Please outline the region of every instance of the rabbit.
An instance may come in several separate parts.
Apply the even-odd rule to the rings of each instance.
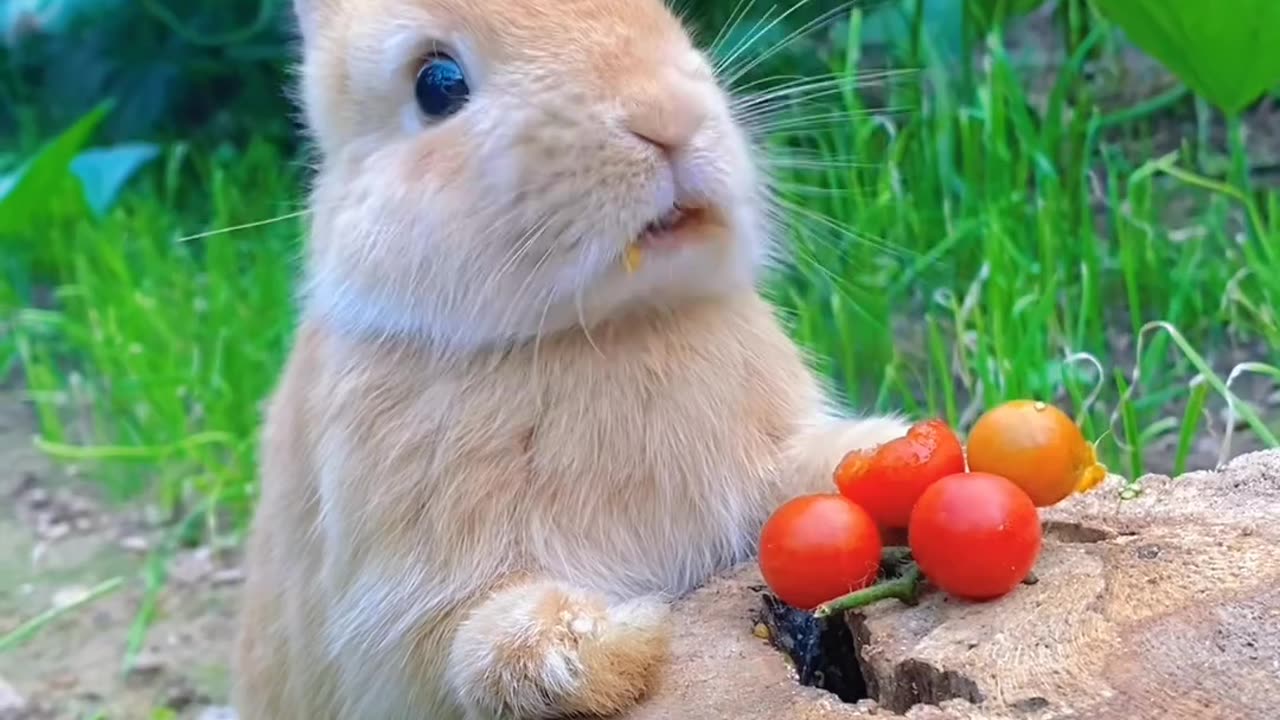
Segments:
[[[657,0],[294,0],[302,48],[298,96],[317,158],[294,346],[263,414],[258,507],[246,542],[246,583],[233,664],[233,701],[242,720],[475,720],[618,716],[645,702],[669,662],[670,605],[722,571],[753,559],[761,526],[778,505],[797,495],[833,491],[832,472],[844,453],[904,435],[906,420],[897,416],[843,417],[758,288],[777,251],[770,241],[765,177],[715,71],[678,18]]]

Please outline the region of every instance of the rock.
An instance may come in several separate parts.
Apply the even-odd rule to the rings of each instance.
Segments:
[[[36,487],[29,490],[24,499],[24,503],[29,510],[41,510],[49,508],[53,497],[46,488]]]
[[[852,704],[840,700],[835,694],[799,684],[794,667],[787,658],[756,634],[762,613],[761,598],[765,588],[757,568],[750,562],[712,582],[677,605],[673,616],[673,659],[664,669],[653,694],[643,705],[625,716],[625,720],[680,720],[732,718],[736,720],[855,720],[863,718],[909,718],[913,720],[1015,720],[1023,716],[981,711],[965,704],[945,703],[941,706],[919,706],[904,716],[889,712],[870,698]]]
[[[29,471],[21,473],[17,481],[10,486],[4,486],[3,494],[13,499],[22,500],[24,496],[36,489],[39,483],[39,479],[37,475]]]
[[[130,678],[138,680],[149,680],[164,672],[167,666],[166,658],[159,651],[148,648],[138,653],[129,666],[128,674]]]
[[[66,491],[59,494],[59,498],[65,512],[69,517],[74,518],[85,516],[93,514],[96,507],[93,501],[83,496],[71,491]]]
[[[150,548],[150,544],[147,538],[140,535],[130,535],[122,538],[117,542],[122,549],[137,554],[146,554]]]
[[[165,687],[163,705],[171,710],[182,711],[200,702],[208,700],[185,678],[180,677],[173,680]]]
[[[41,539],[47,541],[55,542],[64,538],[71,533],[72,528],[70,523],[59,519],[55,516],[50,514],[42,514],[37,517],[36,530],[37,536]]]
[[[239,567],[229,567],[214,572],[210,577],[210,583],[216,587],[223,587],[242,584],[245,579],[245,573],[243,569]]]
[[[194,584],[210,576],[215,570],[212,551],[209,547],[200,547],[193,550],[181,552],[176,555],[170,565],[170,576],[179,583],[189,585]]]
[[[1280,451],[1240,456],[1221,471],[1194,473],[1175,479],[1151,476],[1140,479],[1143,492],[1134,500],[1120,501],[1123,480],[1113,477],[1091,493],[1044,511],[1045,541],[1034,585],[1024,585],[998,601],[980,604],[957,601],[929,587],[916,607],[888,600],[845,618],[870,702],[848,703],[825,691],[801,685],[788,659],[761,637],[764,589],[753,563],[745,565],[678,603],[673,616],[673,655],[652,697],[628,719],[736,718],[766,720],[836,720],[873,717],[924,720],[1064,720],[1068,718],[1262,720],[1280,716],[1280,525]]]
[[[26,699],[4,679],[0,677],[0,720],[9,720],[23,717],[29,709]]]
[[[197,716],[197,720],[238,720],[237,713],[231,707],[211,706],[203,709]]]
[[[638,710],[627,716],[629,720],[684,720],[688,718],[734,718],[740,720],[799,720],[864,717],[868,714],[846,705],[829,693],[800,685],[783,656],[753,632],[761,611],[760,593],[764,585],[754,567],[746,566],[732,574],[715,580],[677,605],[673,620],[673,661],[667,665],[655,695]]]

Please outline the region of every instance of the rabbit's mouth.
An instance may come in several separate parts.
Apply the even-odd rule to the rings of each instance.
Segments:
[[[633,244],[641,249],[650,249],[673,248],[684,244],[702,235],[700,231],[715,223],[716,215],[711,207],[675,204],[665,213],[645,226],[641,233]]]
[[[641,265],[647,253],[678,249],[712,236],[712,230],[724,224],[722,217],[713,207],[676,204],[659,217],[646,225],[638,236],[627,245],[622,255],[623,265],[628,273],[635,272]]]

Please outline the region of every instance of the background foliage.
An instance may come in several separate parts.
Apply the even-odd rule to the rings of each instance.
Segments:
[[[4,91],[6,114],[0,118],[0,127],[30,140],[49,127],[65,127],[109,97],[118,105],[98,135],[105,141],[139,139],[242,143],[255,136],[290,146],[293,142],[292,112],[283,95],[291,51],[290,0],[2,0],[0,10],[6,48],[0,63],[7,66]]]
[[[1252,156],[1275,98],[1264,96],[1280,82],[1280,23],[1250,22],[1273,8],[1268,1],[890,0],[773,4],[765,0],[685,0],[679,4],[745,100],[774,172],[793,263],[769,288],[791,330],[853,406],[942,415],[963,426],[979,410],[1008,397],[1035,395],[1070,407],[1111,462],[1129,474],[1186,467],[1203,436],[1240,432],[1258,444],[1275,444],[1277,414],[1268,399],[1280,349],[1280,203],[1266,161]],[[210,531],[238,531],[252,506],[258,403],[270,389],[289,338],[303,185],[294,108],[285,100],[292,49],[287,0],[0,0],[0,373],[21,381],[40,419],[40,447],[61,460],[93,466],[94,477],[122,497],[142,495],[178,517],[201,517]],[[1181,77],[1129,98],[1131,38]],[[1031,11],[1048,30],[1026,40],[1021,23]]]

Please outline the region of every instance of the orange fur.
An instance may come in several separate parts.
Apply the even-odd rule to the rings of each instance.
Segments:
[[[775,506],[797,493],[831,489],[830,471],[847,449],[886,441],[905,430],[898,419],[833,420],[816,380],[753,286],[767,250],[758,180],[747,146],[707,65],[659,0],[297,0],[305,38],[303,99],[320,152],[303,317],[293,353],[269,408],[263,436],[262,495],[248,548],[248,584],[236,659],[236,704],[244,720],[533,718],[612,714],[642,701],[666,650],[664,604],[753,553],[760,525]],[[459,55],[472,83],[472,100],[458,115],[436,124],[410,118],[414,65],[425,51],[442,46]],[[637,273],[625,274],[620,259],[639,229],[671,205],[692,198],[724,216],[695,243],[655,253]]]

